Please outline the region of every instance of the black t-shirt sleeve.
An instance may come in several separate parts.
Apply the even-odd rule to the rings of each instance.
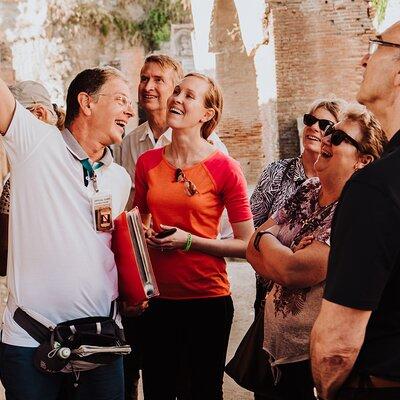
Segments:
[[[396,260],[400,247],[400,224],[399,212],[390,197],[374,187],[362,182],[350,181],[345,187],[334,218],[331,236],[331,249],[324,298],[334,303],[353,308],[365,310],[375,310],[378,306],[384,289],[391,273],[396,264]]]

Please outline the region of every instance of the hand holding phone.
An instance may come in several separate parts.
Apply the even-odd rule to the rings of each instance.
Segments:
[[[166,229],[159,232],[155,235],[155,238],[160,239],[167,237],[175,233],[177,230],[176,228],[172,228],[170,229]]]

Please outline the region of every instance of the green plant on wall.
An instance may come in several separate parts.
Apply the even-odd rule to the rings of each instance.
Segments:
[[[385,17],[387,7],[388,3],[388,0],[372,0],[372,3],[376,11],[378,20],[379,23],[383,21]]]
[[[140,1],[147,17],[139,23],[139,27],[140,33],[145,45],[150,49],[158,49],[161,43],[170,40],[170,29],[171,23],[179,23],[188,22],[189,18],[189,10],[181,1],[161,0],[155,0],[151,1],[145,0]]]
[[[150,51],[159,49],[161,43],[170,40],[170,29],[171,23],[182,23],[190,21],[190,10],[185,1],[179,0],[119,0],[113,8],[107,8],[92,2],[81,2],[73,8],[72,12],[67,21],[67,25],[74,26],[81,26],[90,29],[97,30],[103,37],[107,37],[111,32],[117,34],[120,39],[127,40],[132,43],[140,38],[144,46]],[[136,21],[128,17],[129,13],[125,11],[131,5],[138,5],[142,7],[143,11],[143,19]]]

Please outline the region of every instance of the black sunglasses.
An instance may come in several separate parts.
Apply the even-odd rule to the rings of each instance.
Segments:
[[[324,119],[319,119],[314,116],[311,114],[304,114],[303,119],[304,126],[305,125],[310,127],[313,125],[318,122],[318,127],[319,125],[320,130],[325,131],[327,128],[328,127],[333,125],[334,123],[332,121]]]
[[[360,144],[353,138],[345,132],[341,130],[337,130],[331,126],[326,129],[324,133],[324,137],[331,135],[331,139],[330,140],[332,145],[337,146],[338,146],[344,141],[345,141],[354,146],[358,151],[362,152],[362,149]]]

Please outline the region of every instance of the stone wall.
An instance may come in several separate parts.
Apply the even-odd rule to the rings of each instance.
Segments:
[[[218,128],[218,133],[228,148],[231,155],[240,162],[249,183],[255,183],[258,178],[264,163],[263,139],[258,102],[258,90],[256,84],[256,72],[254,64],[254,55],[247,55],[243,44],[236,7],[233,0],[215,0],[211,28],[210,51],[216,53],[216,78],[222,89],[224,97],[224,108],[222,120]]]
[[[0,40],[0,54],[12,59],[12,70],[9,64],[1,62],[0,73],[9,84],[14,80],[25,80],[30,79],[42,82],[49,90],[54,100],[60,104],[64,103],[66,88],[74,76],[83,69],[108,64],[116,66],[126,74],[129,80],[134,100],[137,100],[137,85],[139,77],[139,71],[144,59],[145,51],[141,45],[122,40],[111,33],[106,39],[93,29],[69,25],[67,21],[78,0],[73,0],[66,2],[59,0],[23,0],[15,1],[0,2],[0,32],[4,33]],[[111,3],[104,1],[98,1],[99,7]],[[140,11],[133,9],[132,15]]]
[[[273,18],[273,31],[275,42],[277,82],[277,111],[280,157],[288,157],[299,153],[296,118],[307,110],[308,105],[315,99],[334,94],[348,100],[354,100],[362,77],[362,72],[359,62],[368,47],[368,39],[373,33],[370,2],[366,0],[269,0]]]
[[[3,32],[0,32],[0,78],[6,81],[6,82],[10,82],[14,81],[15,77],[15,72],[12,63],[12,52],[10,47],[6,40]]]

